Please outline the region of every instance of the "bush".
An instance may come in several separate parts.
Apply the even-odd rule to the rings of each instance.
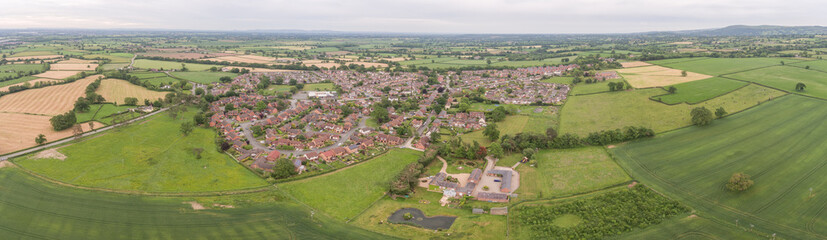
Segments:
[[[71,127],[75,124],[77,120],[74,112],[72,111],[66,113],[52,117],[50,120],[50,122],[54,130],[57,131],[63,130],[67,129]]]
[[[734,173],[731,177],[726,185],[727,189],[731,191],[736,191],[740,192],[745,191],[750,188],[753,184],[754,182],[751,180],[749,175],[742,173]]]
[[[692,120],[693,124],[697,126],[705,126],[710,124],[713,120],[713,113],[708,109],[704,107],[695,107],[690,113]]]

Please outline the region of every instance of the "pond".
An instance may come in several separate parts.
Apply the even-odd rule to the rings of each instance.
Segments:
[[[440,216],[426,217],[422,211],[416,208],[404,208],[396,211],[388,218],[388,222],[393,223],[403,224],[407,224],[423,228],[434,230],[441,229],[446,230],[450,228],[454,222],[457,217],[451,216]],[[406,213],[410,213],[413,217],[407,221],[404,216]]]

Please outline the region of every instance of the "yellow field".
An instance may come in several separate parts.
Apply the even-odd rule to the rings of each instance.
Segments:
[[[681,77],[681,70],[663,67],[661,66],[646,66],[642,67],[630,68],[616,70],[627,80],[627,82],[636,88],[641,88],[658,87],[699,80],[713,77],[711,76],[692,72],[688,72],[686,77]]]
[[[7,61],[17,61],[34,60],[34,59],[38,60],[53,59],[65,57],[62,55],[39,55],[37,56],[32,56],[18,57],[14,57],[6,58]]]
[[[33,75],[36,77],[46,78],[57,79],[65,79],[69,77],[73,76],[79,73],[81,71],[51,71],[51,70],[39,74]]]
[[[276,58],[260,56],[250,55],[238,55],[234,56],[225,56],[206,59],[206,60],[217,61],[239,62],[244,63],[259,63],[264,64],[273,63],[276,59]]]
[[[45,82],[58,81],[54,79],[38,78],[40,79],[36,79],[24,82],[11,85],[3,87],[0,87],[0,92],[7,91],[8,91],[9,88],[13,86],[18,86],[23,85],[26,83],[33,85],[39,82]]]
[[[50,116],[10,113],[0,113],[0,154],[3,154],[35,146],[35,138],[40,134],[44,134],[48,142],[72,136],[74,130],[70,129],[57,132],[53,130],[49,120]],[[84,132],[90,130],[88,123],[81,124]],[[98,122],[95,122],[95,129],[106,126]]]
[[[98,64],[72,63],[58,63],[54,64],[51,64],[51,66],[50,70],[62,71],[69,70],[91,71],[94,71],[96,67],[97,69]]]
[[[164,92],[152,91],[140,86],[132,84],[124,80],[116,79],[104,79],[96,92],[104,97],[109,102],[114,102],[120,104],[124,103],[124,98],[129,97],[134,97],[139,99],[139,103],[143,103],[145,99],[152,101],[154,101],[160,98],[163,99],[168,92]]]
[[[73,109],[73,106],[78,97],[84,96],[86,87],[97,79],[103,75],[94,75],[71,83],[28,90],[7,95],[0,98],[0,112],[13,113],[24,113],[50,115],[56,115],[61,114]]]
[[[623,62],[621,63],[622,67],[627,68],[637,67],[646,66],[651,66],[652,64],[640,61],[635,61],[631,62]]]
[[[73,59],[64,60],[59,62],[59,64],[89,64],[98,63],[98,60],[93,60],[77,59],[73,58]]]

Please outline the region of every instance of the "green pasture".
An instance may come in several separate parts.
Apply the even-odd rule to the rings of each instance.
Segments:
[[[216,151],[214,130],[197,128],[186,137],[179,132],[179,127],[183,122],[191,120],[195,113],[195,108],[188,111],[180,114],[177,119],[172,119],[166,114],[159,114],[147,120],[111,131],[104,135],[88,138],[80,142],[58,148],[57,151],[67,156],[66,160],[50,159],[36,159],[33,154],[14,160],[22,167],[56,180],[82,186],[111,189],[150,192],[197,192],[220,191],[260,187],[267,185],[265,181],[238,164],[228,156]],[[193,151],[203,149],[201,158],[197,159]]]
[[[130,108],[134,108],[134,106],[116,106],[112,104],[91,104],[89,112],[76,112],[77,122],[81,123],[91,121],[101,121],[102,119],[115,114],[118,113],[127,111]],[[142,102],[138,104],[143,104]]]
[[[827,125],[821,124],[827,116],[827,105],[824,101],[793,95],[789,95],[727,118],[717,120],[707,127],[690,127],[652,138],[628,143],[609,150],[620,164],[636,179],[671,197],[676,198],[705,214],[728,223],[740,222],[741,226],[753,224],[756,231],[768,233],[778,233],[780,238],[795,239],[827,239],[827,219],[823,215],[827,204],[820,199],[827,186],[827,178],[822,177],[827,173],[827,144],[823,139],[827,132]],[[732,174],[740,171],[752,176],[755,185],[744,192],[733,192],[726,189],[725,184]]]
[[[516,169],[520,174],[520,186],[516,192],[521,200],[556,197],[564,196],[596,190],[630,181],[631,179],[609,156],[602,147],[583,147],[585,148],[544,150],[539,151],[534,158],[537,162],[537,167],[532,167],[527,164],[521,164]],[[517,159],[523,158],[521,154],[511,154]]]
[[[22,72],[22,76],[26,76],[31,75],[34,71],[38,71],[42,72],[46,70],[43,64],[7,64],[5,65],[0,65],[0,80],[5,79],[3,78],[10,77],[17,78]]]
[[[227,77],[234,78],[240,75],[236,73],[224,72],[174,72],[170,74],[175,77],[193,82],[204,84],[208,84],[218,82],[221,77]]]
[[[686,61],[671,63],[664,63],[658,64],[666,67],[684,70],[704,74],[716,76],[726,74],[778,65],[783,61],[788,64],[800,61],[800,60],[780,58],[707,58],[709,59]]]
[[[811,70],[819,70],[817,71],[827,72],[827,60],[817,60],[815,61],[804,61],[791,64],[789,65],[791,65],[804,68],[805,67],[809,66]]]
[[[329,215],[338,220],[348,220],[355,217],[385,194],[392,179],[408,164],[416,161],[421,154],[420,152],[408,149],[399,149],[395,148],[382,155],[363,163],[328,174],[281,184],[277,186],[302,202]]]
[[[775,66],[766,68],[733,74],[725,76],[728,77],[753,82],[795,93],[822,98],[827,98],[827,73],[795,67],[785,66]],[[805,90],[800,92],[795,90],[796,83],[804,83],[806,86]]]
[[[169,70],[176,69],[180,70],[183,64],[191,71],[204,71],[209,69],[212,67],[222,67],[217,65],[213,65],[190,63],[182,63],[178,62],[164,61],[144,59],[136,59],[134,66],[135,68],[146,69],[160,69]]]
[[[725,94],[735,90],[748,84],[749,83],[718,77],[711,78],[672,85],[677,89],[676,93],[653,97],[653,99],[658,99],[663,102],[669,104],[688,103],[693,104],[708,100]]]

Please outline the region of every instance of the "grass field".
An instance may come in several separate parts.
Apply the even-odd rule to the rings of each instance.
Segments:
[[[748,84],[748,83],[723,78],[715,77],[707,79],[684,83],[673,85],[677,90],[676,94],[671,94],[655,97],[652,99],[659,99],[665,103],[669,104],[688,103],[692,104],[697,103],[723,95]]]
[[[146,100],[153,101],[159,99],[163,99],[168,92],[152,91],[140,86],[138,86],[124,80],[116,79],[104,79],[96,92],[104,97],[109,102],[114,102],[119,104],[123,104],[126,97],[134,97],[138,99],[139,104],[142,104]]]
[[[501,136],[507,134],[512,135],[523,132],[529,132],[526,128],[531,117],[524,115],[509,115],[501,122],[496,123]],[[486,136],[483,135],[484,128],[479,130],[465,134],[460,135],[464,143],[465,142],[470,144],[476,141],[482,145],[486,146],[491,143]],[[536,127],[536,125],[532,125],[528,128]]]
[[[278,239],[287,237],[305,239],[386,239],[392,238],[333,221],[318,214],[313,216],[301,206],[286,200],[275,191],[231,196],[190,198],[148,197],[88,191],[54,185],[35,178],[15,168],[8,167],[0,169],[0,180],[5,184],[0,190],[0,216],[0,236],[5,239],[223,239],[252,239],[259,238]],[[196,201],[210,208],[215,208],[208,203],[233,204],[234,209],[217,209],[195,210],[183,202]]]
[[[709,59],[697,60],[692,60],[670,63],[660,63],[656,61],[650,62],[667,67],[716,76],[720,75],[727,74],[759,68],[777,65],[781,65],[781,60],[788,64],[800,61],[801,60],[778,58],[707,58]]]
[[[790,64],[795,66],[802,67],[802,68],[808,66],[813,70],[819,70],[817,71],[827,72],[827,60],[817,60],[815,61],[804,61],[796,63]]]
[[[421,153],[410,149],[393,149],[385,154],[352,167],[325,175],[291,182],[278,185],[278,187],[296,198],[300,201],[326,213],[335,219],[342,220],[348,220],[356,216],[385,194],[389,183],[405,165],[416,161]]]
[[[469,209],[441,207],[438,201],[442,197],[442,193],[429,192],[419,188],[409,199],[399,198],[395,200],[384,198],[377,202],[351,223],[355,225],[369,230],[410,239],[440,239],[444,238],[461,239],[504,239],[506,232],[506,217],[486,214],[482,215],[473,215]],[[450,229],[438,231],[429,230],[401,224],[389,224],[386,219],[393,213],[402,208],[417,208],[421,210],[428,216],[458,216]]]
[[[219,82],[220,78],[225,76],[233,78],[239,75],[235,73],[225,72],[172,72],[172,76],[194,82],[204,84],[209,84],[215,82]]]
[[[650,128],[657,132],[661,132],[687,126],[691,124],[690,112],[692,108],[703,106],[713,110],[723,106],[727,112],[732,113],[739,111],[785,94],[784,92],[771,89],[752,84],[725,95],[694,105],[683,104],[669,105],[650,100],[650,96],[661,95],[667,93],[662,89],[642,89],[629,91],[605,93],[570,97],[566,104],[561,111],[560,128],[558,132],[569,133],[575,133],[584,136],[591,132],[621,128],[627,126],[641,126]]]
[[[196,110],[181,113],[175,121],[165,114],[155,115],[145,122],[128,126],[100,136],[59,148],[58,151],[67,156],[66,160],[46,159],[34,159],[32,155],[14,160],[21,166],[54,179],[76,185],[101,188],[150,192],[193,192],[218,191],[258,187],[268,185],[265,181],[236,163],[229,157],[217,151],[213,141],[215,134],[212,130],[197,128],[188,136],[184,137],[179,131],[180,123],[191,120]],[[203,148],[202,158],[198,160],[193,152],[195,148]]]
[[[489,112],[499,106],[504,106],[507,110],[512,109],[516,114],[507,116],[505,120],[496,123],[500,132],[500,136],[507,134],[512,135],[523,132],[544,133],[548,127],[556,127],[558,122],[557,107],[541,106],[513,105],[507,104],[491,104],[473,103],[468,111],[476,111]],[[487,145],[491,143],[482,133],[484,129],[461,135],[464,142],[471,143],[475,140],[483,145]],[[490,124],[493,122],[487,122]]]
[[[9,77],[17,78],[18,73],[22,72],[24,76],[28,76],[30,72],[37,71],[41,71],[41,73],[45,69],[43,64],[8,64],[4,65],[0,65],[0,79],[4,78]]]
[[[302,90],[307,91],[330,91],[334,90],[334,84],[332,83],[312,83],[308,84],[305,84]]]
[[[827,132],[827,126],[821,123],[827,116],[827,105],[824,101],[793,95],[789,95],[753,109],[719,120],[705,128],[691,127],[650,139],[628,143],[611,150],[618,161],[634,178],[711,216],[726,222],[735,222],[737,218],[743,225],[754,224],[757,231],[778,233],[781,238],[800,239],[827,239],[827,220],[824,216],[827,203],[819,198],[827,186],[826,169],[827,146],[823,140]],[[725,190],[724,184],[734,172],[743,172],[752,176],[755,183],[747,192],[736,193]]]
[[[827,73],[795,67],[785,66],[775,66],[771,67],[728,75],[726,77],[749,81],[796,93],[823,98],[827,98]],[[806,90],[801,92],[795,91],[795,85],[800,82],[806,84]]]
[[[732,223],[722,223],[694,215],[686,214],[686,216],[681,216],[670,219],[659,224],[625,234],[620,236],[618,239],[627,239],[631,240],[648,239],[759,239],[760,237],[754,233],[750,233],[746,227],[742,228],[737,227]]]
[[[260,90],[263,95],[275,95],[279,93],[288,92],[294,86],[290,85],[272,85],[266,89],[262,90]]]
[[[557,150],[542,150],[535,155],[538,167],[532,167],[527,165],[521,165],[516,169],[521,175],[520,186],[516,192],[521,200],[556,197],[592,191],[630,181],[631,179],[609,156],[602,147],[586,147],[582,148]]]
[[[148,69],[165,69],[163,70],[179,69],[179,71],[182,67],[182,63],[177,62],[163,61],[144,59],[136,59],[134,66],[135,68]],[[222,66],[214,65],[201,64],[189,63],[184,63],[189,70],[190,71],[204,71],[214,66],[219,68]]]
[[[117,113],[126,111],[133,106],[116,106],[112,104],[94,104],[90,106],[90,111],[84,113],[76,112],[77,122],[81,123],[89,121],[95,121],[102,122],[102,119]]]

